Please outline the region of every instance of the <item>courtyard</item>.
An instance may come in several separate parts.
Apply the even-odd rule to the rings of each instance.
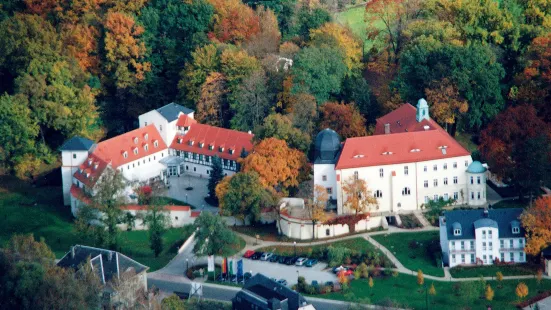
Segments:
[[[218,213],[218,208],[207,203],[204,198],[208,196],[208,178],[204,178],[192,175],[188,173],[185,173],[179,176],[170,176],[168,179],[169,187],[165,195],[173,199],[178,200],[195,207],[196,211],[207,211],[215,213]]]

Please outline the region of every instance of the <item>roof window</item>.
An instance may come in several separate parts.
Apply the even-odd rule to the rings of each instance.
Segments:
[[[214,145],[212,144],[211,143],[208,147],[209,150],[213,150],[214,149]]]
[[[461,224],[457,222],[455,222],[452,224],[453,232],[454,236],[461,236],[462,232]]]
[[[353,158],[362,158],[365,156],[362,154],[356,154],[358,155],[354,155]]]
[[[411,149],[410,152],[411,153],[420,152],[421,150],[417,148],[413,148],[415,149]]]
[[[90,174],[88,171],[86,174],[86,178],[89,178]]]
[[[88,158],[88,166],[91,166],[92,164],[92,158]]]
[[[136,145],[138,142],[138,138],[136,137],[135,136],[133,140]]]
[[[148,144],[145,144],[144,146],[144,150],[147,151],[148,151]]]
[[[128,154],[125,150],[123,153],[123,157],[126,158],[128,158]]]
[[[201,142],[199,144],[199,148],[203,148],[204,144],[205,143]]]
[[[219,152],[223,152],[224,151],[224,147],[222,146],[219,147]]]
[[[391,155],[394,153],[390,151],[385,151],[387,152],[383,152],[382,155]]]
[[[188,145],[193,146],[194,142],[193,140],[189,140]]]
[[[138,149],[136,146],[133,150],[134,154],[137,155],[138,153]]]
[[[155,139],[153,143],[155,148],[158,147],[158,141],[156,140]]]
[[[94,170],[97,170],[98,166],[98,165],[97,161],[94,165]]]
[[[183,139],[182,138],[178,138],[177,141],[178,144],[182,144]]]
[[[146,133],[144,136],[144,140],[146,140],[147,142],[148,138],[148,134]]]

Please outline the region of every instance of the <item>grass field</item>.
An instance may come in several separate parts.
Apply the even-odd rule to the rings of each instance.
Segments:
[[[79,244],[87,245],[85,241],[80,240],[73,228],[73,221],[69,207],[64,207],[62,201],[61,188],[56,186],[33,187],[29,184],[10,177],[1,176],[0,181],[0,246],[2,246],[10,239],[13,234],[27,234],[32,233],[36,239],[44,238],[46,242],[54,252],[58,258],[62,257],[72,245]],[[176,253],[177,249],[192,232],[191,227],[169,229],[163,237],[165,248],[159,257],[155,258],[150,248],[147,231],[123,231],[120,235],[121,252],[154,270],[164,266]]]
[[[491,285],[495,293],[494,300],[489,302],[482,298],[475,292],[470,296],[462,293],[459,282],[443,282],[424,279],[428,287],[433,283],[436,291],[436,296],[426,295],[425,290],[417,284],[417,277],[401,274],[396,278],[390,277],[374,279],[374,287],[370,288],[366,279],[352,281],[349,292],[341,293],[332,293],[325,295],[315,295],[317,297],[340,300],[353,301],[361,303],[372,303],[382,305],[392,301],[398,304],[398,307],[412,309],[426,309],[426,297],[428,297],[429,309],[487,309],[486,305],[491,305],[493,309],[514,309],[517,301],[515,289],[520,280],[511,280],[503,281],[503,288],[498,288],[496,281],[487,281],[486,283]],[[545,279],[539,287],[534,279],[530,279],[522,280],[529,288],[528,298],[537,295],[539,291],[551,289],[551,281]],[[476,287],[477,282],[466,282],[463,286]]]
[[[444,272],[442,268],[436,265],[436,261],[431,258],[428,250],[429,242],[439,241],[439,231],[429,231],[431,232],[399,233],[376,235],[371,237],[380,243],[393,253],[402,264],[407,268],[414,271],[421,269],[425,275],[426,274],[436,276],[444,276]],[[410,246],[413,242],[417,242],[414,247]]]
[[[337,22],[343,25],[350,27],[352,31],[357,37],[363,41],[365,45],[364,47],[366,51],[372,47],[373,42],[367,40],[366,35],[366,31],[367,25],[364,14],[365,12],[365,6],[361,5],[362,6],[353,7],[349,9],[335,14],[334,17]],[[377,22],[377,27],[382,29],[384,26],[382,22]]]
[[[481,276],[488,277],[492,276],[495,277],[498,271],[502,272],[503,276],[528,275],[536,275],[539,266],[532,265],[527,263],[526,264],[506,265],[493,265],[489,266],[467,267],[455,267],[450,269],[451,277],[458,278],[462,278],[477,277]]]

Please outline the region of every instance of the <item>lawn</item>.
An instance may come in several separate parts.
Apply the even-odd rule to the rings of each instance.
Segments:
[[[32,233],[36,239],[43,238],[59,259],[68,251],[71,246],[76,244],[89,245],[86,241],[80,240],[73,228],[73,221],[70,208],[63,205],[62,200],[61,188],[57,186],[41,186],[33,187],[29,183],[23,182],[11,177],[0,176],[0,248],[15,234],[25,234]],[[164,266],[175,256],[177,249],[192,232],[191,227],[169,229],[163,237],[165,248],[159,257],[155,258],[149,246],[147,231],[123,231],[120,235],[121,252],[126,255],[145,265],[150,267],[152,271]]]
[[[492,208],[494,209],[509,208],[527,208],[529,204],[528,200],[523,201],[516,199],[512,199],[514,200],[502,200],[494,204],[492,204]]]
[[[353,33],[364,42],[365,46],[364,47],[366,51],[371,48],[374,42],[366,40],[366,32],[367,24],[364,18],[365,6],[361,6],[353,7],[349,9],[335,14],[334,17],[337,22],[345,26],[349,26]],[[385,25],[380,21],[377,22],[378,27],[382,29]]]
[[[414,271],[420,269],[426,274],[436,276],[444,276],[444,272],[442,268],[438,266],[436,260],[431,257],[429,246],[431,243],[439,245],[439,231],[428,231],[430,232],[399,233],[376,235],[371,237],[380,243],[393,253],[402,264],[407,268]],[[438,250],[433,249],[434,255],[441,255],[440,252],[439,246],[435,246]]]
[[[304,257],[314,257],[323,260],[324,258],[323,254],[325,249],[329,246],[347,248],[360,253],[374,252],[385,258],[385,266],[389,267],[393,267],[392,263],[388,259],[381,251],[376,248],[369,242],[363,238],[359,237],[356,238],[333,242],[328,242],[323,244],[310,246],[312,245],[297,244],[296,249],[296,255]],[[262,252],[272,252],[279,255],[290,256],[295,256],[295,248],[292,244],[288,246],[275,246],[263,248],[256,250]]]
[[[397,304],[398,308],[425,309],[427,296],[430,309],[487,309],[486,305],[491,305],[493,309],[515,309],[516,298],[515,289],[520,280],[511,280],[503,281],[503,287],[499,289],[496,281],[487,281],[486,283],[491,285],[495,293],[493,301],[489,302],[479,296],[474,290],[469,299],[468,294],[464,294],[461,288],[473,288],[480,284],[476,282],[463,282],[466,284],[458,284],[458,282],[424,280],[428,287],[433,283],[436,291],[435,297],[427,294],[418,284],[415,276],[401,274],[396,278],[390,277],[374,279],[374,287],[370,288],[366,279],[352,281],[349,292],[341,293],[332,293],[324,295],[315,295],[318,297],[331,299],[371,303],[382,305],[387,304],[391,301]],[[530,288],[528,298],[537,295],[539,291],[551,289],[551,281],[545,279],[539,287],[534,279],[521,280]]]
[[[399,216],[402,222],[402,227],[408,229],[410,229],[419,228],[423,226],[414,214],[403,214]]]
[[[455,137],[456,140],[466,149],[471,153],[478,150],[478,145],[474,143],[472,135],[470,134],[457,131]]]
[[[498,271],[502,272],[503,276],[528,275],[535,275],[540,267],[538,266],[526,263],[527,264],[503,265],[480,266],[470,267],[455,267],[450,269],[451,277],[458,278],[464,278],[484,276],[486,277],[493,276],[495,277]]]
[[[162,196],[163,197],[159,197],[159,202],[160,204],[169,205],[188,206],[192,209],[196,209],[196,206],[190,204],[173,198]]]

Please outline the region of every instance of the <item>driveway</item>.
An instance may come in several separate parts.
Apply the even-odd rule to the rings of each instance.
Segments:
[[[208,178],[202,178],[186,174],[179,176],[171,176],[169,179],[170,188],[165,195],[172,198],[191,204],[196,207],[198,211],[209,211],[214,213],[218,213],[218,208],[210,205],[203,198],[208,196]],[[193,190],[185,190],[189,187],[193,187]]]

